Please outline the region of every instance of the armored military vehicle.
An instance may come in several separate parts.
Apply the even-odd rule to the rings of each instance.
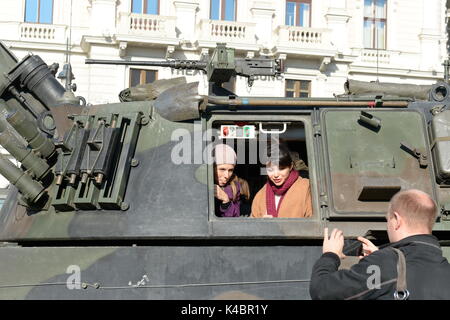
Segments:
[[[320,256],[324,227],[342,229],[347,238],[345,254],[357,256],[357,236],[364,235],[379,244],[386,242],[385,213],[391,196],[400,190],[414,188],[428,192],[440,206],[434,231],[440,240],[446,256],[450,256],[450,110],[450,86],[444,82],[427,87],[401,86],[347,82],[345,94],[332,98],[277,98],[238,97],[220,86],[234,75],[248,77],[250,86],[256,75],[278,75],[284,69],[280,61],[267,59],[236,59],[232,49],[220,44],[209,59],[198,61],[168,61],[158,65],[203,70],[211,84],[210,95],[200,96],[197,91],[198,83],[188,83],[183,79],[160,80],[150,85],[124,90],[119,97],[124,102],[89,106],[72,92],[70,64],[64,67],[65,88],[55,79],[56,69],[32,53],[20,61],[0,42],[0,143],[18,162],[0,158],[0,173],[11,182],[11,189],[0,213],[0,299],[309,299],[309,279],[313,265]],[[238,155],[237,174],[249,182],[252,197],[264,184],[264,143],[273,138],[284,141],[303,163],[302,174],[310,179],[313,210],[313,217],[293,219],[223,218],[215,215],[213,166],[210,151],[215,144],[225,142],[234,147]],[[86,61],[90,63],[119,63],[107,61]]]

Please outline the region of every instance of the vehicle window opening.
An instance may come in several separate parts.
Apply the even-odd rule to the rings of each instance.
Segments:
[[[305,134],[305,130],[303,122],[273,122],[251,121],[246,122],[224,121],[216,121],[213,125],[213,132],[218,135],[215,144],[219,144],[223,143],[232,146],[237,156],[237,164],[234,169],[234,174],[248,183],[250,197],[248,201],[241,197],[240,212],[240,217],[251,217],[251,207],[256,194],[263,188],[266,183],[268,178],[265,167],[266,163],[261,162],[263,156],[260,155],[267,151],[267,146],[272,142],[277,140],[288,147],[294,164],[294,169],[298,172],[300,177],[309,179],[308,161]],[[221,202],[215,201],[215,215],[219,217],[223,217],[217,207]]]

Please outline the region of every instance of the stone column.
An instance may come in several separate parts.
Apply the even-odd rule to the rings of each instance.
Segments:
[[[199,9],[199,2],[194,0],[194,1],[187,1],[174,1],[174,5],[177,19],[176,23],[177,33],[180,32],[180,39],[187,41],[194,41],[195,37],[195,28],[197,21],[197,13]]]
[[[347,9],[346,4],[346,0],[334,0],[330,2],[330,6],[325,16],[327,23],[327,28],[331,30],[331,34],[332,42],[336,47],[339,53],[348,54],[350,53],[349,43],[348,28],[348,22],[351,17]]]
[[[422,14],[422,29],[419,36],[421,47],[421,69],[429,71],[442,69],[440,59],[441,58],[439,41],[441,37],[440,30],[441,19],[443,21],[444,17],[441,11],[441,1],[436,0],[432,1],[423,0],[422,5],[423,5]]]
[[[273,21],[275,10],[271,1],[254,1],[250,10],[253,17],[252,22],[256,23],[256,28],[255,32],[257,39],[257,43],[262,45],[267,48],[273,47],[272,40],[272,32]]]
[[[90,31],[91,35],[95,35],[109,37],[116,33],[116,8],[118,0],[89,0],[91,5],[90,27]]]

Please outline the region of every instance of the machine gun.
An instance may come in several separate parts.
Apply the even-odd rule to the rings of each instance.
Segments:
[[[230,81],[231,77],[239,75],[247,78],[249,87],[252,85],[256,76],[279,76],[284,70],[284,66],[281,59],[275,59],[261,58],[257,59],[241,58],[235,58],[235,50],[232,48],[227,48],[225,43],[218,43],[216,48],[213,53],[210,60],[206,59],[200,60],[182,60],[160,61],[135,61],[113,60],[86,59],[85,64],[102,64],[125,65],[152,66],[169,67],[177,69],[201,70],[207,74],[208,82],[212,83],[218,86],[222,86],[222,83]]]

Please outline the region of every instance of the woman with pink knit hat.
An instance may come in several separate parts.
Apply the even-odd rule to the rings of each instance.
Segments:
[[[239,178],[233,173],[236,165],[236,154],[233,148],[225,144],[217,144],[214,149],[214,178],[215,212],[218,217],[239,217],[241,214],[241,200],[248,200],[250,196],[248,184],[245,180]]]

